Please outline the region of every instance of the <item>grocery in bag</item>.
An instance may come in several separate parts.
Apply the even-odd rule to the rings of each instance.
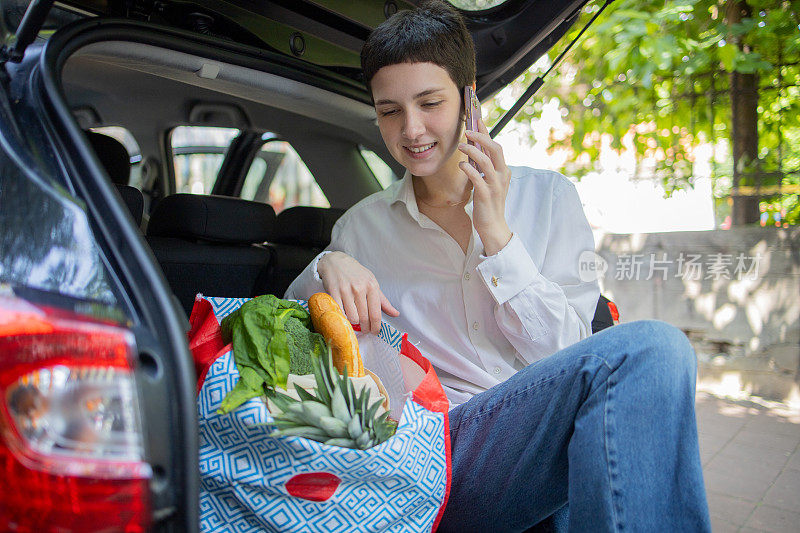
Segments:
[[[274,436],[276,427],[264,398],[255,396],[228,413],[218,412],[223,399],[238,383],[239,375],[231,348],[222,344],[219,322],[248,299],[198,297],[192,312],[189,340],[199,376],[198,391],[201,487],[200,514],[202,531],[248,531],[331,532],[364,531],[420,532],[435,529],[446,505],[450,479],[450,447],[447,413],[449,404],[431,365],[403,335],[384,322],[379,335],[359,335],[364,368],[376,374],[389,397],[389,417],[397,420],[397,432],[386,441],[366,449],[351,449],[295,436]]]

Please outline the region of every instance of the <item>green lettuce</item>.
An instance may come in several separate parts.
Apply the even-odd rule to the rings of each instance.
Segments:
[[[230,412],[251,398],[275,391],[275,387],[286,388],[288,375],[311,373],[313,358],[322,354],[326,347],[322,336],[314,332],[309,313],[297,302],[281,299],[273,295],[265,295],[250,299],[223,320],[221,326],[223,340],[232,344],[234,358],[240,378],[236,386],[223,399],[219,412],[224,413]]]

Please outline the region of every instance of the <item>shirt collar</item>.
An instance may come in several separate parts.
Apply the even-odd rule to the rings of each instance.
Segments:
[[[390,199],[390,205],[400,202],[404,204],[410,216],[418,223],[420,223],[420,213],[414,192],[412,176],[408,170],[406,170],[396,191],[394,198]]]
[[[421,216],[414,191],[412,175],[406,170],[393,196],[389,200],[389,204],[392,205],[399,202],[404,204],[410,216],[418,223],[423,225],[420,219]],[[469,200],[464,208],[471,220],[473,211],[473,201],[474,191],[471,191]]]

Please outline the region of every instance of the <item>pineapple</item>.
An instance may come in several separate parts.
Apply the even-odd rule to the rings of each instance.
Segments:
[[[376,417],[378,409],[384,400],[380,398],[370,405],[370,390],[364,388],[358,396],[345,368],[341,376],[333,365],[332,350],[328,347],[327,353],[314,359],[313,368],[316,381],[316,396],[295,384],[300,401],[275,390],[267,390],[267,396],[281,412],[272,414],[277,429],[270,435],[300,436],[331,445],[359,449],[366,449],[386,441],[396,431],[396,423],[388,418],[388,411]]]

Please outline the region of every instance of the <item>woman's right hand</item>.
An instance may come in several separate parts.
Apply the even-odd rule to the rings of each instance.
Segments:
[[[399,316],[399,312],[395,309],[382,292],[373,273],[350,256],[342,252],[335,251],[324,255],[317,264],[317,271],[323,282],[324,289],[338,304],[352,324],[359,324],[362,332],[369,332],[377,334],[379,332],[383,311],[391,316]]]

